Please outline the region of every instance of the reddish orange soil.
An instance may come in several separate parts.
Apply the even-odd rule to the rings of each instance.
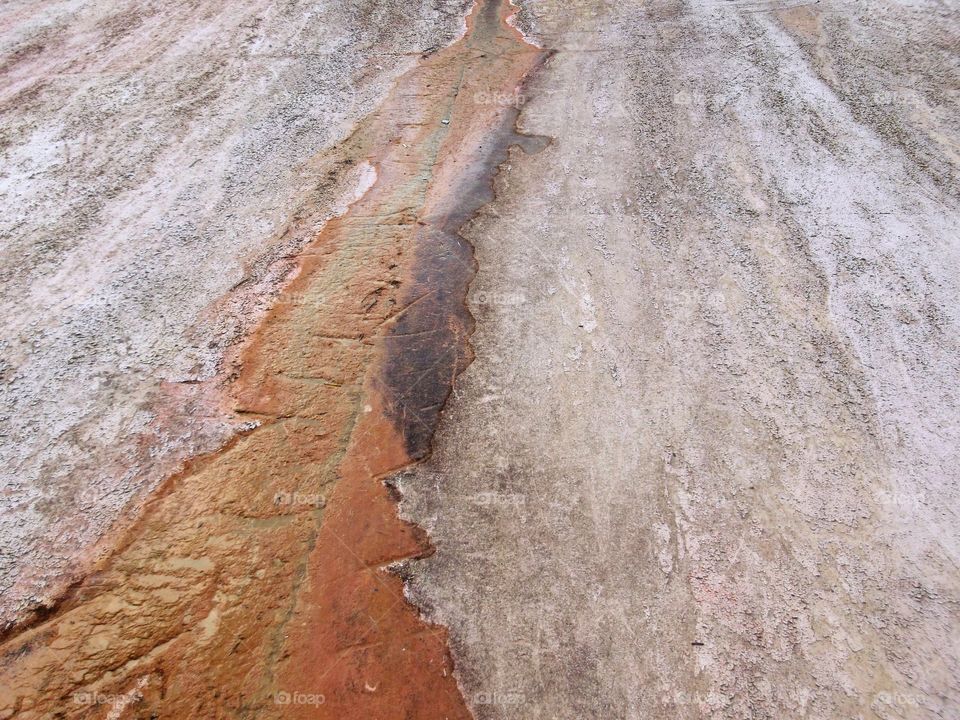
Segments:
[[[462,41],[426,59],[400,80],[383,106],[339,149],[346,162],[370,161],[378,171],[377,183],[341,218],[331,221],[298,259],[299,273],[243,350],[239,375],[228,389],[236,411],[261,424],[213,456],[199,458],[165,484],[94,571],[48,617],[13,635],[3,644],[0,717],[222,718],[467,718],[470,714],[454,680],[445,629],[427,625],[404,599],[402,580],[387,565],[431,552],[423,531],[400,520],[384,477],[424,456],[455,376],[470,360],[467,341],[473,325],[463,302],[475,269],[471,250],[456,231],[492,194],[491,178],[511,143],[528,142],[512,133],[517,110],[488,98],[510,96],[543,58],[506,24],[507,2],[479,2]]]

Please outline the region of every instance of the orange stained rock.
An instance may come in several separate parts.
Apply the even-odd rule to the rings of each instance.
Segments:
[[[3,645],[0,717],[223,718],[465,718],[471,716],[456,684],[444,629],[426,624],[403,596],[403,580],[388,566],[432,551],[424,531],[400,520],[385,477],[424,456],[452,382],[470,360],[468,340],[473,324],[463,301],[476,268],[470,247],[457,231],[492,194],[492,178],[511,143],[535,144],[513,133],[517,109],[485,99],[512,94],[543,57],[506,24],[508,2],[478,2],[463,39],[423,61],[400,80],[386,101],[338,150],[348,162],[370,161],[378,180],[343,217],[330,221],[297,260],[298,273],[239,354],[239,373],[226,390],[236,412],[260,424],[212,456],[198,458],[168,480],[93,572],[46,618],[12,636]]]

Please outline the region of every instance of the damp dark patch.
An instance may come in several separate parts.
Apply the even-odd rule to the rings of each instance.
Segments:
[[[482,207],[494,200],[494,179],[501,164],[506,161],[511,147],[518,146],[528,153],[538,152],[549,144],[550,138],[520,134],[516,129],[519,107],[503,107],[478,152],[462,159],[462,169],[448,195],[450,199],[442,210],[424,218],[415,238],[412,278],[407,284],[400,314],[384,336],[386,355],[381,389],[388,415],[401,432],[410,458],[417,461],[429,454],[432,438],[456,378],[473,359],[469,339],[474,327],[474,320],[466,305],[467,290],[477,271],[473,247],[459,232]],[[496,62],[496,54],[492,47],[501,29],[500,2],[488,0],[478,15],[470,49],[477,62]],[[543,51],[533,65],[534,71],[549,55]]]

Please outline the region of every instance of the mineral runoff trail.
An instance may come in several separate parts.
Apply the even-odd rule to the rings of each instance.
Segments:
[[[470,362],[469,338],[473,324],[464,300],[476,267],[471,247],[457,232],[493,194],[493,176],[513,145],[536,152],[547,140],[516,134],[517,107],[497,100],[512,97],[546,56],[509,25],[510,4],[491,0],[475,4],[462,40],[422,61],[399,80],[383,104],[337,149],[346,164],[370,162],[377,180],[344,216],[331,220],[297,259],[299,271],[241,351],[241,367],[225,401],[258,426],[213,455],[193,459],[184,470],[164,483],[138,519],[113,540],[111,552],[46,615],[10,634],[3,643],[0,718],[158,717],[467,718],[469,714],[454,678],[445,629],[426,624],[406,600],[397,563],[432,552],[424,531],[397,518],[395,494],[384,480],[427,454],[435,427],[456,375]]]

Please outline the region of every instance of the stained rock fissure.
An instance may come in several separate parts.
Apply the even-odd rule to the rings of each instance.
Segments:
[[[196,459],[162,488],[98,566],[51,615],[3,642],[4,681],[0,688],[0,717],[83,717],[108,702],[116,714],[162,712],[170,717],[471,717],[454,679],[445,628],[428,625],[405,599],[403,579],[384,568],[432,552],[425,532],[397,517],[397,499],[382,480],[428,455],[431,438],[455,377],[471,359],[468,341],[474,323],[464,303],[475,268],[472,249],[458,231],[493,194],[492,178],[514,144],[535,151],[547,141],[516,134],[518,104],[508,101],[545,56],[508,25],[509,3],[490,0],[476,4],[462,40],[422,60],[337,151],[350,160],[370,163],[378,179],[344,216],[332,219],[297,258],[298,272],[241,352],[239,375],[228,389],[235,413],[262,422],[216,454]]]

